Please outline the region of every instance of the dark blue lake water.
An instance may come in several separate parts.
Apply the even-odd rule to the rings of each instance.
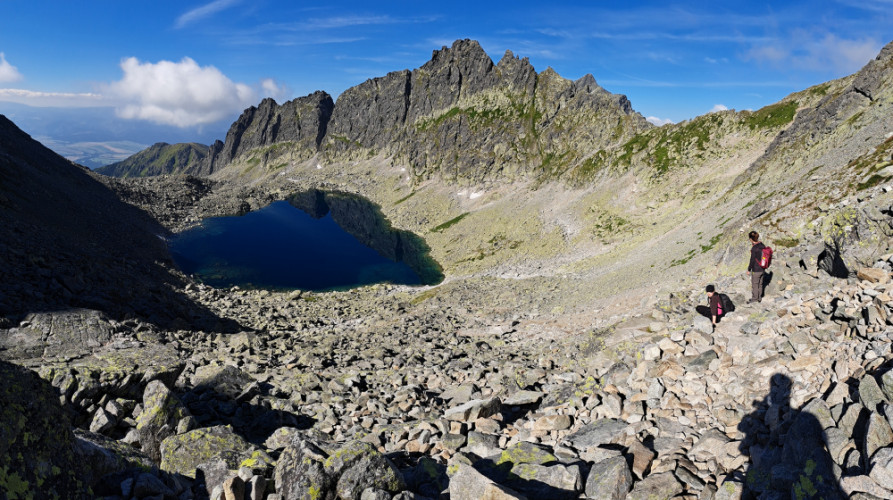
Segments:
[[[170,242],[170,250],[176,264],[184,273],[193,275],[201,281],[215,287],[234,286],[270,289],[297,289],[317,291],[344,289],[377,283],[419,285],[425,282],[407,263],[386,258],[380,253],[393,254],[387,250],[380,252],[364,244],[336,223],[327,207],[315,217],[285,201],[279,201],[259,210],[235,217],[206,218],[200,226],[179,234]],[[403,251],[398,252],[401,261]]]

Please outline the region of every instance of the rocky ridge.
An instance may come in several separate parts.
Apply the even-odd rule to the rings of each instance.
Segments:
[[[122,161],[101,167],[94,171],[100,174],[115,177],[141,177],[180,173],[185,171],[191,165],[202,162],[208,152],[208,146],[195,143],[176,144],[172,145],[165,143],[156,143],[150,147]]]
[[[637,132],[651,127],[624,96],[607,93],[590,74],[574,82],[562,78],[550,69],[538,74],[526,58],[518,59],[509,50],[496,65],[475,40],[460,40],[433,53],[431,60],[418,69],[394,72],[347,89],[334,104],[331,97],[322,91],[278,105],[271,98],[245,110],[231,127],[224,142],[215,141],[206,157],[176,171],[194,175],[210,175],[241,159],[240,175],[252,178],[278,172],[291,163],[319,155],[327,160],[366,158],[380,154],[405,160],[417,181],[433,177],[461,182],[550,176],[557,163],[572,165],[582,161],[587,151],[623,143]],[[134,157],[136,164],[146,163]]]

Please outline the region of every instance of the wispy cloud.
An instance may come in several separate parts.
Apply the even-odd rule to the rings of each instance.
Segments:
[[[0,101],[13,102],[38,107],[84,107],[109,106],[109,104],[102,95],[93,93],[74,93],[52,92],[44,92],[21,89],[0,89]]]
[[[376,15],[358,16],[340,16],[309,18],[304,20],[287,23],[267,23],[233,33],[226,33],[226,42],[233,45],[262,45],[285,46],[335,44],[342,43],[350,43],[367,40],[367,35],[353,30],[366,26],[378,26],[429,23],[438,20],[437,16],[403,17],[396,17],[388,15]]]
[[[839,4],[844,5],[848,7],[865,10],[878,13],[890,15],[893,10],[893,0],[837,0]]]
[[[216,0],[191,10],[181,15],[176,19],[175,26],[178,29],[183,28],[191,24],[227,9],[239,3],[242,0]]]
[[[709,111],[708,113],[713,113],[723,111],[727,111],[729,108],[723,104],[715,104]]]
[[[830,33],[819,34],[803,30],[795,30],[789,37],[772,44],[754,46],[743,54],[743,60],[771,64],[775,66],[815,71],[831,71],[838,75],[853,73],[877,55],[883,45],[881,41],[873,38],[862,38],[846,39]]]
[[[23,77],[16,67],[11,65],[6,59],[4,53],[0,51],[0,83],[7,83],[21,81]]]

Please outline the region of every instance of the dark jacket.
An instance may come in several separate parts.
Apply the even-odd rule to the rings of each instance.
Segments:
[[[762,250],[767,247],[761,242],[756,243],[758,244],[752,245],[751,252],[751,256],[749,264],[747,271],[754,272],[763,272],[766,270],[761,267],[759,263],[762,258]]]
[[[719,292],[714,292],[712,296],[708,298],[710,310],[712,316],[719,316],[718,312],[718,308],[720,304],[721,298]]]

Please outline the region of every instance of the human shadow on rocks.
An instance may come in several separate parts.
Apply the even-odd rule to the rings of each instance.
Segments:
[[[834,500],[847,498],[836,479],[833,460],[825,445],[826,437],[823,425],[815,415],[809,411],[809,405],[799,410],[790,407],[792,380],[783,374],[774,374],[770,380],[770,393],[762,400],[753,402],[754,411],[744,417],[737,428],[745,434],[740,446],[741,453],[750,457],[750,464],[743,477],[734,478],[743,482],[743,499],[778,498],[816,499]]]

